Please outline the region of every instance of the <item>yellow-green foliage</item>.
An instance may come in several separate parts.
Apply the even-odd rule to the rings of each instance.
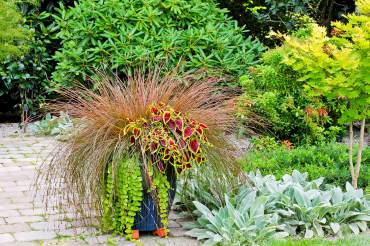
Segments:
[[[330,100],[335,100],[341,102],[341,108],[342,114],[340,120],[343,122],[351,122],[370,117],[370,112],[369,108],[370,100],[370,17],[370,0],[362,0],[357,2],[360,15],[352,14],[347,15],[348,23],[334,22],[332,24],[334,28],[332,32],[332,37],[327,36],[326,29],[315,24],[312,25],[311,33],[308,37],[302,38],[291,36],[285,36],[285,48],[286,54],[284,62],[302,74],[301,80],[307,82],[306,86],[311,95],[316,96],[324,96]]]
[[[125,234],[127,239],[132,240],[132,226],[134,225],[135,217],[140,210],[143,192],[141,170],[136,157],[131,158],[123,158],[113,169],[111,164],[107,169],[107,175],[105,185],[105,194],[103,202],[103,206],[102,227],[104,231],[112,231],[121,235]]]
[[[23,19],[21,13],[18,11],[16,3],[22,1],[6,0],[0,0],[0,62],[8,55],[19,55],[23,53],[26,49],[24,42],[27,38],[29,33],[21,26]]]
[[[155,187],[156,187],[159,203],[159,214],[163,228],[168,228],[168,212],[169,203],[168,192],[170,188],[170,185],[167,179],[166,175],[159,173],[158,172],[153,181]]]

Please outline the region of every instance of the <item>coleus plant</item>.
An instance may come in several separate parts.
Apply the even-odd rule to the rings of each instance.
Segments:
[[[151,162],[163,173],[165,170],[165,166],[169,164],[174,166],[179,175],[185,170],[191,168],[193,164],[201,164],[205,162],[206,158],[204,151],[202,150],[202,146],[211,144],[208,142],[205,132],[209,129],[206,125],[188,117],[181,112],[175,110],[168,105],[161,103],[155,103],[149,106],[147,114],[149,118],[141,118],[135,121],[131,121],[124,130],[124,136],[128,135],[132,145],[140,145],[150,157]]]
[[[94,83],[97,87],[95,91],[82,86],[66,89],[60,92],[67,100],[51,106],[51,109],[67,111],[73,117],[78,118],[76,129],[68,140],[55,151],[52,160],[40,167],[38,183],[46,181],[45,198],[47,204],[51,204],[55,207],[73,212],[80,218],[85,218],[86,224],[95,223],[97,217],[99,224],[107,225],[107,230],[129,235],[134,215],[137,211],[137,202],[131,203],[127,201],[140,201],[142,192],[150,192],[156,203],[163,228],[168,225],[168,203],[170,186],[166,177],[168,168],[173,168],[177,176],[186,170],[205,163],[214,170],[215,180],[219,174],[223,178],[241,174],[240,169],[234,158],[233,150],[224,132],[230,132],[234,125],[234,94],[222,87],[216,86],[218,82],[224,82],[224,78],[212,76],[204,70],[180,75],[175,72],[165,75],[158,69],[145,73],[137,72],[125,81],[103,75]],[[141,177],[124,179],[131,170],[140,170]],[[142,186],[133,183],[143,182]]]

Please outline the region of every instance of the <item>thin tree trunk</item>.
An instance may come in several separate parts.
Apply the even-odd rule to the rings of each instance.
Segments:
[[[358,151],[357,155],[357,159],[355,168],[356,186],[355,188],[357,188],[357,181],[360,174],[361,161],[362,157],[362,153],[364,141],[365,129],[365,119],[363,119],[361,123],[360,135]]]
[[[349,159],[350,171],[352,179],[352,185],[355,186],[357,182],[357,180],[355,178],[355,173],[353,163],[353,123],[351,122],[349,126]]]

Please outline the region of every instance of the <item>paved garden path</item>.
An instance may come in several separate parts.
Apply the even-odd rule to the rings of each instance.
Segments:
[[[47,157],[56,145],[56,141],[52,138],[27,136],[2,131],[0,126],[0,245],[117,245],[137,245],[126,241],[122,238],[102,235],[94,228],[81,227],[78,222],[74,218],[59,214],[58,211],[44,211],[41,197],[35,195],[34,180],[37,166]],[[179,217],[172,213],[170,216],[170,224],[171,236],[166,239],[161,239],[148,235],[141,237],[141,245],[181,245],[185,246],[198,245],[197,241],[184,236],[185,231],[182,227],[182,223]]]

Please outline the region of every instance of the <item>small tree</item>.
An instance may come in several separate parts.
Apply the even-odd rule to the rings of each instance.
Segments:
[[[352,180],[352,185],[357,189],[357,182],[360,172],[362,148],[364,142],[365,122],[370,114],[369,106],[370,104],[370,31],[370,0],[358,0],[357,5],[360,15],[352,14],[346,15],[348,23],[333,22],[334,29],[331,33],[332,37],[327,36],[326,29],[315,24],[312,25],[309,36],[304,38],[292,36],[285,36],[285,44],[286,54],[284,62],[291,66],[302,74],[301,80],[306,82],[306,88],[311,96],[327,97],[327,99],[337,101],[340,106],[341,116],[338,122],[349,123],[349,161]],[[356,164],[354,167],[352,158],[353,146],[353,123],[357,121],[361,121],[361,125],[359,146],[357,156]]]

